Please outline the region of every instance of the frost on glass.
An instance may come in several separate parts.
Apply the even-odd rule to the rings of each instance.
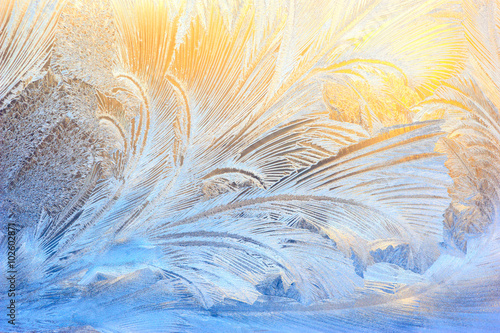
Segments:
[[[208,332],[259,331],[286,332],[435,330],[452,331],[500,329],[500,4],[497,0],[389,1],[127,0],[1,0],[0,5],[0,246],[2,266],[0,331],[27,332]]]

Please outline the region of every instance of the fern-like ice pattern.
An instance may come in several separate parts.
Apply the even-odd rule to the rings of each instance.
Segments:
[[[0,7],[0,246],[2,274],[8,275],[8,225],[16,228],[16,325],[2,314],[0,331],[27,332],[226,332],[443,331],[500,330],[500,2],[496,0],[321,0],[1,0]],[[1,277],[2,308],[6,309],[8,281]]]

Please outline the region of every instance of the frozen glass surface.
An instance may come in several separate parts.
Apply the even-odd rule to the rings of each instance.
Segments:
[[[0,332],[271,332],[444,331],[500,331],[500,0],[0,0],[0,282]]]

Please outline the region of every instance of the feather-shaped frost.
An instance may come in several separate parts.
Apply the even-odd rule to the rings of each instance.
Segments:
[[[16,230],[17,307],[16,331],[170,332],[175,331],[386,331],[430,329],[455,330],[498,328],[498,254],[500,122],[498,96],[498,1],[451,1],[167,1],[153,0],[99,1],[22,1],[0,3],[0,202],[2,273],[8,273],[9,222]],[[2,331],[13,328],[5,319],[1,321]]]

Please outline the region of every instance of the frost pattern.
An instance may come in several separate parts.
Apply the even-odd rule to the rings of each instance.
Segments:
[[[2,273],[7,256],[6,223],[17,225],[18,331],[125,332],[222,331],[387,331],[428,329],[459,330],[498,328],[500,287],[500,164],[500,4],[499,0],[469,1],[285,1],[21,0],[5,0],[0,5],[0,204]],[[13,329],[2,319],[1,330]]]

